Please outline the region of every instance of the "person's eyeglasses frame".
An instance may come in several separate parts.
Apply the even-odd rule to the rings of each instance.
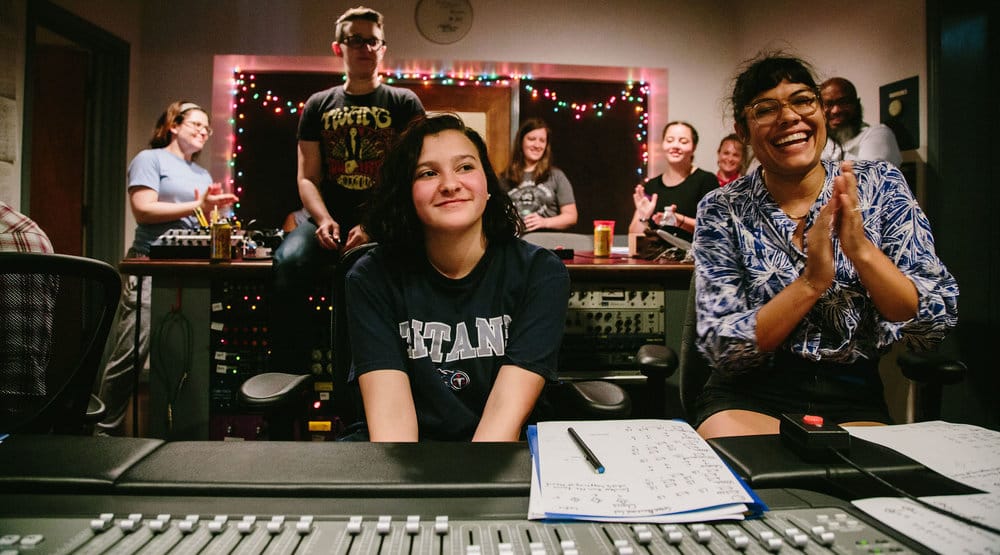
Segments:
[[[810,90],[803,90],[794,94],[785,100],[781,100],[770,98],[759,100],[745,106],[743,111],[758,125],[769,125],[777,121],[785,107],[789,107],[794,113],[802,117],[809,117],[822,107],[822,98],[816,91]],[[758,107],[764,104],[776,105],[777,109],[773,112],[773,116],[767,116],[762,122],[758,115]],[[794,103],[799,100],[806,100],[804,96],[809,98],[806,104],[798,109]]]
[[[213,130],[211,126],[206,124],[202,124],[198,122],[191,120],[186,120],[182,122],[182,125],[186,125],[190,124],[191,127],[195,129],[199,133],[205,132],[209,138],[213,135]]]
[[[385,46],[386,46],[386,40],[376,37],[365,38],[359,35],[350,35],[341,39],[341,43],[349,48],[357,50],[365,48],[369,48],[373,50],[377,50]]]
[[[842,97],[823,102],[823,107],[825,111],[827,111],[835,107],[843,108],[854,107],[860,104],[860,100],[856,97]]]

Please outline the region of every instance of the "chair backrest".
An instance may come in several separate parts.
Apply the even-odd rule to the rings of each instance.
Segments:
[[[121,282],[118,272],[111,266],[98,260],[66,255],[31,253],[0,252],[0,432],[45,433],[84,433],[86,412],[103,351],[118,304]]]
[[[696,400],[711,374],[711,367],[696,346],[697,332],[696,293],[696,274],[692,273],[681,336],[681,348],[679,360],[679,384],[681,405],[687,419],[693,423],[695,417],[694,410]]]
[[[528,242],[548,249],[563,248],[585,251],[593,250],[593,236],[588,234],[557,232],[549,232],[530,232],[523,235],[521,238]]]
[[[338,263],[335,276],[333,338],[334,355],[333,386],[333,399],[338,413],[347,420],[346,424],[350,425],[363,419],[363,409],[357,384],[348,384],[351,365],[351,347],[347,319],[345,285],[346,274],[361,257],[375,247],[377,243],[369,243],[355,247],[344,253]]]

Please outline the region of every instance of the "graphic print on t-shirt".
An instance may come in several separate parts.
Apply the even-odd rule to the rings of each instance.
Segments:
[[[392,142],[395,132],[391,126],[392,118],[389,110],[379,107],[357,106],[348,106],[335,108],[323,114],[322,118],[326,165],[327,180],[344,189],[359,191],[371,189],[386,153]]]
[[[398,323],[400,336],[407,344],[407,353],[410,359],[418,359],[428,357],[436,364],[446,363],[437,370],[445,384],[456,392],[472,383],[470,374],[464,371],[447,367],[450,363],[479,358],[491,358],[504,356],[508,330],[511,319],[509,315],[487,318],[476,317],[474,335],[470,335],[469,326],[464,322],[459,322],[453,325],[445,322],[425,322],[414,319]]]
[[[551,217],[559,214],[548,208],[557,205],[556,194],[553,189],[545,184],[537,184],[531,179],[523,181],[517,188],[510,190],[509,195],[519,213],[522,217],[532,213],[536,213],[543,217]]]
[[[466,372],[459,370],[451,370],[439,368],[437,370],[445,384],[454,391],[459,391],[471,382],[470,376]]]

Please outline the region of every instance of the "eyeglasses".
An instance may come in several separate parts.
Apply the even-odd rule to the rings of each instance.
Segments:
[[[831,99],[824,102],[824,108],[828,110],[835,107],[843,108],[848,107],[854,106],[858,99],[854,98],[844,97],[840,97],[842,98]]]
[[[353,49],[361,49],[367,47],[377,50],[386,44],[384,40],[376,37],[367,38],[356,35],[352,35],[342,39],[342,43]]]
[[[774,123],[778,118],[784,106],[788,106],[799,116],[809,116],[816,112],[818,106],[817,95],[810,93],[799,93],[784,101],[780,101],[776,99],[764,99],[749,105],[744,108],[758,125],[766,125]]]
[[[198,133],[204,132],[210,137],[213,133],[213,129],[209,125],[199,122],[191,120],[187,120],[182,123],[188,124],[194,128]]]

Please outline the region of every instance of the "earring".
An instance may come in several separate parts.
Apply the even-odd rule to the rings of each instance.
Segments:
[[[492,195],[489,193],[488,193],[487,197],[488,201],[490,199]]]

